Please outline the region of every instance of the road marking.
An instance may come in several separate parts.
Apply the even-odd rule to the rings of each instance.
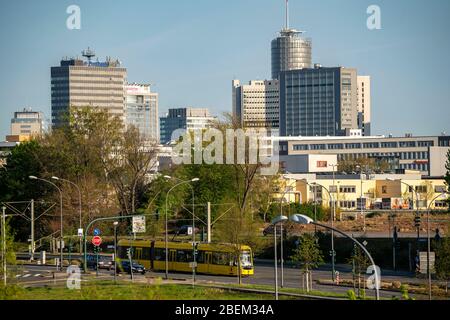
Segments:
[[[38,273],[39,274],[35,274],[34,277],[40,277],[42,275]]]
[[[23,275],[23,278],[26,278],[31,276],[31,274],[27,274]]]

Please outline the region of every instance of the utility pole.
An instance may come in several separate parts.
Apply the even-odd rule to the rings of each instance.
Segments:
[[[209,201],[207,204],[207,243],[211,243],[211,204]]]
[[[31,199],[31,238],[30,236],[31,241],[30,248],[31,254],[30,261],[34,261],[35,245],[35,232],[34,227],[35,220],[34,203],[34,199]]]
[[[3,278],[4,286],[6,287],[7,282],[6,265],[6,208],[4,205],[2,208],[2,252],[3,272]]]

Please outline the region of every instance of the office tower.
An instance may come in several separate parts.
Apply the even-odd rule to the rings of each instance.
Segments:
[[[105,62],[91,61],[95,54],[92,50],[89,49],[82,52],[87,61],[76,58],[66,58],[61,61],[60,66],[51,68],[51,92],[52,124],[55,127],[61,126],[66,121],[66,117],[71,107],[82,107],[89,106],[105,110],[110,114],[118,117],[124,121],[125,93],[125,88],[127,73],[126,69],[120,67],[121,63],[108,57]]]
[[[151,92],[150,85],[133,83],[126,86],[126,96],[125,119],[126,126],[134,125],[145,139],[151,141],[159,142],[159,128],[158,105],[158,94]]]
[[[272,79],[279,79],[279,73],[285,71],[293,70],[312,67],[312,43],[311,39],[305,38],[302,36],[303,32],[289,27],[289,18],[288,3],[286,0],[286,20],[285,27],[280,32],[279,36],[271,42],[271,49]]]
[[[203,129],[211,127],[212,123],[218,119],[211,115],[208,109],[204,108],[195,108],[189,107],[187,108],[169,109],[168,116],[160,118],[160,140],[162,144],[166,144],[172,140],[172,138],[177,139],[179,136],[172,137],[172,132],[178,129],[192,130]]]
[[[233,80],[232,85],[233,95],[233,115],[241,121],[241,125],[246,128],[258,128],[279,129],[279,97],[278,80],[263,80],[265,81],[254,80],[250,81],[247,85],[241,84],[239,80]]]
[[[362,130],[364,136],[371,136],[371,80],[370,76],[357,76],[357,80],[358,104],[358,128]]]
[[[14,112],[14,118],[11,119],[11,129],[10,136],[23,136],[27,138],[40,135],[43,133],[43,126],[44,122],[42,113],[34,111],[33,112],[31,108],[27,109],[25,107],[22,111]]]
[[[345,129],[357,129],[357,79],[356,70],[342,67],[325,68],[315,64],[315,68],[286,71],[280,73],[280,136],[331,136],[344,135]]]

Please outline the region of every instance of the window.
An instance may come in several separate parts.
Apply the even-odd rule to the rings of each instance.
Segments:
[[[419,193],[427,193],[427,186],[423,185],[419,185],[421,186],[415,186],[415,191]]]
[[[341,190],[338,192],[343,193],[356,193],[356,187],[354,186],[341,186],[339,190]]]
[[[381,145],[382,148],[397,148],[397,142],[382,142]]]
[[[192,252],[193,254],[192,250],[177,250],[177,252],[176,257],[177,257],[176,261],[179,262],[191,262],[193,261]]]
[[[436,200],[435,203],[435,208],[447,208],[448,206],[448,202],[445,200]]]
[[[330,193],[337,193],[337,186],[330,186],[329,189]]]
[[[443,193],[447,191],[447,187],[445,185],[441,185],[439,186],[435,186],[434,191],[435,189],[435,193]]]
[[[165,249],[157,248],[155,248],[154,251],[154,260],[157,261],[165,261]]]
[[[313,150],[324,150],[326,149],[326,145],[324,144],[312,144],[311,146],[310,144],[310,149]]]
[[[327,168],[328,166],[328,165],[327,161],[317,161],[317,168]]]
[[[214,252],[212,256],[212,264],[221,265],[229,265],[230,261],[230,255],[229,253],[221,252]]]
[[[388,190],[387,186],[382,186],[381,190],[382,189],[381,193],[382,191],[382,194],[387,194],[388,192],[387,188]]]
[[[399,147],[401,148],[416,147],[416,142],[414,141],[402,141],[400,142],[399,143]]]
[[[341,208],[345,208],[349,209],[357,207],[356,206],[356,202],[354,201],[340,201],[340,206]]]
[[[299,151],[308,150],[308,145],[293,145],[293,150],[295,151]]]

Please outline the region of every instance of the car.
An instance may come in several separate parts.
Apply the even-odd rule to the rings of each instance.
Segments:
[[[98,269],[103,269],[112,270],[114,267],[113,261],[112,261],[111,257],[103,256],[98,255],[98,265],[97,262],[97,256],[95,255],[91,254],[87,255],[87,267],[96,270],[98,266]]]
[[[270,225],[263,230],[263,235],[265,236],[269,235],[273,235],[274,233],[274,226],[272,225]],[[277,225],[277,234],[279,235],[281,232],[281,225]],[[283,230],[283,236],[286,237],[287,235],[287,231],[288,231],[286,227],[284,227]]]
[[[128,273],[131,273],[131,269],[133,273],[141,273],[143,276],[146,272],[146,270],[144,266],[134,261],[132,263],[132,268],[130,268],[130,261],[126,260],[122,260],[120,265],[119,267],[120,271]]]
[[[188,233],[189,228],[192,228],[192,225],[183,225],[176,231],[177,235],[187,235]],[[195,228],[195,233],[198,234],[200,233],[200,229],[196,227]]]

